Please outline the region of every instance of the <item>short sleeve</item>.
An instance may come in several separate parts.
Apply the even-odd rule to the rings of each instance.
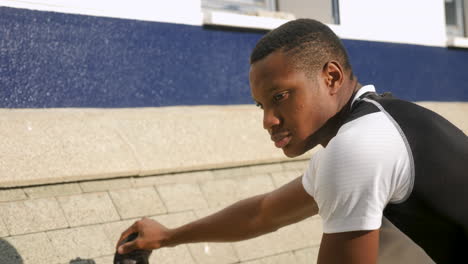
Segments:
[[[410,176],[408,152],[400,135],[391,122],[385,122],[386,118],[378,113],[374,113],[360,118],[344,125],[333,139],[329,143],[327,147],[320,152],[318,156],[312,158],[302,180],[305,189],[316,201],[324,224],[323,228],[325,233],[332,233],[363,230],[374,230],[380,228],[384,208],[390,200],[395,199],[395,195],[402,193],[402,189],[407,188]]]

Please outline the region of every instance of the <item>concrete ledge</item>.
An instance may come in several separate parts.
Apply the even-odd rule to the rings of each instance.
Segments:
[[[0,147],[0,188],[119,177],[124,176],[139,176],[177,172],[229,167],[244,165],[268,163],[287,160],[281,150],[275,149],[267,134],[262,127],[262,112],[250,105],[236,106],[201,106],[123,109],[0,109],[0,136],[2,140]],[[298,159],[306,159],[307,155]]]
[[[288,160],[281,151],[275,148],[262,127],[262,112],[250,105],[238,105],[234,106],[198,106],[120,109],[0,109],[0,136],[2,140],[0,147],[0,188],[112,178],[127,176],[143,176],[187,171],[191,171],[270,163]],[[466,133],[468,129],[468,103],[422,102],[420,104],[437,112],[449,119]],[[311,152],[298,158],[299,160],[310,158]]]

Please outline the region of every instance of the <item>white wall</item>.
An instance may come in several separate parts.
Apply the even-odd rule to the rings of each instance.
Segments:
[[[341,38],[416,44],[435,46],[446,46],[446,41],[444,2],[440,0],[347,0],[340,0],[340,8],[341,24],[337,26],[331,25]],[[174,0],[170,1],[154,0],[71,0],[30,0],[26,1],[14,0],[0,0],[0,5],[23,8],[92,15],[114,17],[195,25],[200,25],[204,24],[200,0]],[[227,24],[232,24],[245,27],[250,25],[254,27],[273,28],[286,21],[279,23],[271,20],[261,21],[260,17],[258,23],[247,20],[247,24],[239,17],[239,23],[233,22],[231,18]]]
[[[446,38],[444,4],[443,0],[394,0],[390,1],[382,0],[340,0],[340,10],[341,26],[337,28],[338,34],[345,38],[408,43],[438,46],[446,46]]]

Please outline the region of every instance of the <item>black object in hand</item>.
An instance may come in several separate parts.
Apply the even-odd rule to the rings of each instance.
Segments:
[[[114,258],[114,264],[149,264],[149,257],[152,251],[148,250],[136,250],[122,255],[117,252],[115,253]],[[138,233],[132,233],[124,240],[117,246],[119,246],[130,241],[134,240],[138,237]]]

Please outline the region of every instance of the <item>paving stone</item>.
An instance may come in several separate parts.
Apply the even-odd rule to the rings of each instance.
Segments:
[[[123,232],[129,227],[136,221],[140,219],[141,218],[134,218],[136,219],[132,219],[121,221],[115,222],[102,224],[103,229],[107,237],[114,247],[116,245],[121,234]]]
[[[9,235],[8,231],[2,219],[1,218],[0,216],[0,238],[3,237],[5,237]]]
[[[252,239],[234,243],[234,247],[236,250],[237,254],[242,261],[256,259],[279,254],[303,248],[305,247],[306,241],[298,229],[294,224],[283,228],[275,232]]]
[[[296,171],[285,171],[283,172],[276,172],[271,174],[275,187],[278,188],[284,185],[301,176],[301,174]]]
[[[207,208],[195,210],[194,211],[195,214],[197,219],[200,218],[213,214],[225,208],[226,207],[213,207],[211,208]]]
[[[27,199],[27,197],[22,189],[3,189],[5,190],[0,190],[0,202],[5,202],[14,201],[23,200]]]
[[[114,254],[114,248],[112,244],[106,236],[102,226],[98,225],[92,225],[94,226],[89,226],[66,229],[46,232],[58,256],[60,262],[65,263],[77,258],[86,259],[91,259],[97,257]]]
[[[188,245],[189,249],[197,263],[210,264],[224,264],[237,263],[239,259],[238,258],[233,247],[230,243],[197,243]]]
[[[271,256],[256,260],[247,262],[244,263],[246,264],[278,264],[297,263],[295,256],[292,252],[288,252],[282,254]]]
[[[31,187],[25,188],[23,189],[26,194],[29,198],[35,198],[52,197],[56,196],[69,195],[78,194],[82,193],[80,186],[76,183],[69,183],[65,184],[51,185]]]
[[[121,190],[109,191],[110,196],[116,207],[121,217],[124,219],[146,216],[164,213],[167,211],[162,201],[156,191],[153,187],[145,187],[141,188],[136,188]]]
[[[237,201],[237,192],[238,184],[236,180],[232,179],[224,179],[220,180],[216,180],[204,182],[200,183],[200,186],[207,201],[210,207],[223,207],[231,204]]]
[[[89,181],[81,182],[80,185],[84,193],[85,192],[100,192],[110,190],[124,189],[131,188],[133,185],[133,180],[130,178],[121,178],[117,179],[101,180]]]
[[[232,168],[220,169],[212,170],[215,179],[219,179],[237,177],[246,176],[250,176],[252,173],[251,169],[248,165],[244,167],[238,167]]]
[[[20,236],[10,237],[5,240],[0,239],[0,263],[11,264],[44,264],[59,263],[59,259],[54,249],[45,233],[36,233]]]
[[[29,200],[18,202],[13,202],[0,204],[0,211],[5,224],[11,235],[16,235],[37,232],[61,228],[67,227],[68,226],[67,222],[59,205],[55,198],[45,198],[41,199]]]
[[[297,261],[296,263],[299,264],[304,264],[317,263],[318,258],[319,248],[317,247],[313,247],[311,248],[307,248],[295,251],[294,253],[296,257]]]
[[[180,245],[173,248],[163,248],[158,250],[154,250],[150,258],[150,264],[194,264],[196,263],[192,257],[186,245]]]
[[[119,216],[111,200],[106,192],[99,193],[82,194],[78,195],[57,197],[65,213],[67,219],[70,226],[76,226],[94,224],[119,220]]]
[[[179,213],[176,213],[164,215],[160,215],[151,217],[151,219],[155,220],[167,227],[170,228],[175,228],[188,223],[197,219],[194,213],[192,212],[183,212]]]
[[[296,224],[296,225],[305,238],[307,242],[306,246],[316,246],[320,245],[323,232],[323,230],[322,226],[323,226],[321,218],[317,217],[313,217],[302,221]]]
[[[283,166],[279,163],[272,163],[270,164],[254,165],[250,167],[252,174],[261,174],[270,173],[274,172],[283,171]]]
[[[237,198],[238,200],[247,198],[252,196],[269,192],[275,189],[272,179],[269,175],[258,175],[243,179],[239,179],[237,182],[238,187],[237,188],[238,193],[237,194]]]
[[[257,176],[247,177],[240,179],[224,179],[204,182],[200,184],[203,192],[211,208],[212,207],[224,207],[240,200],[246,198],[273,190],[274,186],[271,178],[267,175],[259,175]]]
[[[263,264],[261,260],[263,259],[256,259],[258,260],[244,261],[239,263],[246,264]]]
[[[284,170],[297,170],[304,171],[307,167],[309,163],[309,159],[305,160],[303,160],[284,162],[280,164],[283,166]]]
[[[136,177],[134,180],[134,185],[138,187],[143,186],[160,185],[182,183],[195,183],[214,179],[213,173],[210,171],[198,171],[196,172],[190,172],[170,174],[152,176]]]
[[[157,187],[157,189],[167,207],[169,212],[177,212],[187,210],[197,209],[204,208],[208,207],[208,205],[198,185],[199,184],[190,184],[177,184],[161,185]]]

